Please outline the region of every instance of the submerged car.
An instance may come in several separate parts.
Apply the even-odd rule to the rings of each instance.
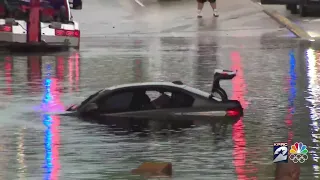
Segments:
[[[238,119],[243,115],[243,109],[239,101],[235,100],[229,100],[227,94],[220,86],[220,80],[230,80],[236,76],[236,72],[224,70],[216,70],[214,76],[212,89],[210,93],[205,92],[198,89],[187,86],[180,81],[168,82],[151,82],[127,84],[115,86],[100,90],[86,99],[79,105],[73,105],[67,108],[67,113],[62,115],[95,118],[101,119],[98,121],[110,124],[107,122],[115,118],[151,119],[164,120],[180,120],[181,122],[194,119],[207,119],[207,120],[227,118]]]
[[[70,5],[68,0],[0,0],[0,46],[8,48],[35,48],[33,47],[41,48],[45,47],[52,48],[67,48],[71,47],[75,48],[79,48],[80,44],[80,32],[79,25],[72,17]],[[82,0],[73,0],[72,5],[72,9],[82,9]]]

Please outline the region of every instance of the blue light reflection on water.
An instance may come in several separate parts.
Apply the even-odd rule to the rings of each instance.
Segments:
[[[52,144],[52,138],[53,136],[51,131],[52,121],[52,117],[51,119],[50,115],[43,115],[43,123],[46,127],[44,140],[45,150],[45,166],[44,164],[45,172],[45,180],[49,180],[51,179],[51,175],[53,167],[53,163]]]
[[[295,107],[294,103],[296,96],[296,74],[295,70],[296,66],[296,60],[294,55],[294,51],[293,50],[289,52],[289,66],[290,64],[289,73],[290,77],[289,78],[289,88],[288,105],[287,116],[285,120],[288,130],[288,143],[290,144],[292,143],[293,135],[292,124],[293,126],[293,116],[295,112]]]
[[[45,89],[44,87],[45,92],[44,97],[42,101],[44,105],[45,106],[49,104],[51,100],[52,102],[53,98],[50,91],[50,87],[52,82],[52,80],[47,77],[44,82],[44,85]]]
[[[293,114],[294,114],[295,110],[294,101],[296,97],[296,74],[295,69],[296,65],[296,61],[293,50],[292,52],[291,50],[290,54],[290,71],[289,69],[290,77],[290,85],[289,102],[289,106],[291,110],[290,113]]]
[[[43,114],[43,124],[45,125],[46,129],[44,133],[45,156],[44,168],[45,170],[45,175],[44,179],[47,180],[51,180],[52,173],[53,167],[53,148],[52,150],[53,139],[52,128],[53,120],[51,116],[47,114]],[[51,78],[51,74],[50,72],[51,68],[49,64],[46,69],[49,72],[45,78],[44,83],[44,96],[42,102],[42,107],[47,110],[49,108],[50,104],[53,100],[53,97],[50,90],[52,81]]]

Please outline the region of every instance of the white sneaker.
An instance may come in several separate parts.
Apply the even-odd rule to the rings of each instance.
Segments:
[[[217,10],[216,8],[213,12],[213,16],[215,17],[219,17],[219,15]]]
[[[198,10],[197,16],[198,18],[202,18],[202,14],[200,10]]]

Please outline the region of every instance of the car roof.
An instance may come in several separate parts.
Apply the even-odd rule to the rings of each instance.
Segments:
[[[167,86],[181,88],[183,88],[187,85],[181,84],[182,85],[178,84],[175,84],[171,82],[144,82],[142,83],[131,83],[119,85],[117,85],[110,87],[106,88],[106,90],[113,90],[121,88],[131,87],[135,87],[152,86]]]
[[[183,89],[192,93],[199,94],[197,95],[208,97],[210,94],[201,90],[188,86],[184,84],[178,84],[171,82],[144,82],[142,83],[131,83],[119,85],[114,86],[106,88],[102,91],[108,90],[112,91],[117,89],[131,87],[139,87],[152,86],[157,87],[166,86],[173,87],[181,89]]]

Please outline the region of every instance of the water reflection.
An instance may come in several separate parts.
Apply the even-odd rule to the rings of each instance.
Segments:
[[[134,82],[139,82],[144,81],[144,77],[147,77],[144,74],[143,69],[144,71],[143,63],[140,57],[136,57],[134,61],[133,59],[133,66],[134,78]],[[137,49],[142,49],[144,48],[144,44],[142,44],[142,41],[137,40],[135,41],[134,42],[133,48],[139,50]]]
[[[240,180],[245,180],[249,179],[248,175],[249,174],[256,174],[257,170],[253,165],[247,163],[248,152],[246,152],[246,143],[244,127],[243,118],[241,118],[237,123],[233,125],[233,130],[232,135],[234,143],[233,155],[234,157],[234,164],[238,178]],[[247,109],[247,102],[245,98],[246,92],[246,83],[244,77],[243,70],[240,53],[237,51],[233,51],[230,56],[232,63],[232,67],[230,68],[234,71],[237,71],[237,76],[232,80],[233,88],[233,95],[231,99],[235,99],[239,100],[242,105],[244,109]],[[251,177],[250,179],[257,179],[257,177]]]
[[[133,68],[135,73],[134,76],[134,81],[137,82],[142,82],[143,80],[143,76],[142,72],[143,74],[142,69],[143,69],[142,65],[143,67],[141,60],[142,59],[136,59],[135,61],[134,59],[134,64]]]
[[[43,114],[43,123],[46,128],[44,136],[45,154],[45,161],[44,165],[45,171],[45,179],[52,180],[58,179],[60,167],[59,158],[59,152],[60,140],[59,135],[60,117],[55,115]],[[45,68],[46,76],[44,79],[44,94],[42,104],[42,108],[46,111],[55,111],[64,110],[64,107],[60,99],[62,82],[64,81],[65,73],[64,69],[65,59],[61,56],[56,56],[56,66],[55,71],[50,63],[44,64]],[[76,53],[68,57],[67,64],[68,62],[68,72],[69,92],[78,91],[79,89],[79,55]]]
[[[204,87],[209,88],[205,90],[207,91],[210,87],[211,85],[214,72],[218,65],[218,56],[217,58],[218,45],[216,37],[212,36],[209,36],[200,32],[198,33],[196,46],[197,44],[196,50],[197,48],[196,55],[196,63],[195,72],[197,87]],[[199,20],[198,25],[198,29],[200,29],[207,26],[203,20]]]
[[[60,99],[61,93],[65,89],[61,88],[66,80],[69,85],[68,92],[72,92],[79,89],[79,70],[80,64],[78,52],[72,54],[52,56],[35,56],[19,57],[22,59],[26,58],[26,63],[28,68],[26,72],[30,93],[40,93],[42,89],[44,92],[41,105],[41,110],[45,112],[50,112],[65,109]],[[59,134],[60,118],[57,116],[46,114],[42,114],[41,118],[44,126],[45,126],[44,137],[44,163],[43,167],[45,176],[44,179],[53,180],[58,179],[60,167],[59,160],[59,149],[60,143]],[[17,158],[20,165],[18,177],[24,178],[26,166],[25,162],[23,130],[19,137],[19,141]],[[7,88],[7,92],[12,92],[12,81],[14,72],[13,72],[12,68],[15,59],[20,59],[14,56],[5,57],[5,65]],[[15,69],[21,72],[21,69]],[[64,65],[68,63],[68,67]],[[21,64],[21,61],[17,62]],[[17,93],[21,93],[18,90]]]
[[[194,80],[193,73],[193,67],[192,69],[193,62],[193,58],[190,54],[193,46],[191,38],[179,37],[160,37],[160,45],[161,51],[160,67],[159,67],[161,75],[160,80],[168,81],[181,80],[189,85],[193,85]]]
[[[25,179],[26,177],[26,173],[27,167],[25,161],[25,150],[24,139],[25,134],[24,130],[26,129],[21,129],[19,133],[18,134],[17,158],[18,164],[19,162],[18,175],[19,179]]]
[[[70,92],[77,91],[79,90],[79,79],[80,75],[79,62],[79,54],[77,53],[75,53],[68,57],[69,74]],[[57,62],[58,60],[57,70],[57,74],[60,75],[58,78],[61,79],[63,78],[62,73],[63,75],[63,57],[58,57]]]
[[[59,147],[60,143],[59,136],[59,130],[60,118],[57,116],[45,114],[43,116],[43,123],[46,128],[44,136],[45,152],[45,179],[50,180],[57,179],[60,167],[59,162]],[[51,77],[51,66],[47,65],[46,69],[48,74],[44,81],[44,87],[45,91],[43,101],[43,107],[48,110],[55,109],[55,107],[62,108],[63,110],[63,106],[60,101],[60,93],[57,88],[57,77]]]
[[[62,83],[67,81],[69,89],[69,92],[77,91],[79,90],[80,72],[80,58],[78,52],[64,54],[48,56],[30,55],[32,56],[18,56],[12,55],[3,57],[4,83],[4,94],[9,95],[18,94],[24,92],[24,90],[28,90],[28,92],[33,94],[40,93],[43,88],[42,86],[43,66],[44,63],[52,63],[53,65],[52,69],[56,68],[54,72],[56,79]],[[22,89],[18,87],[19,83],[26,83],[22,78],[26,77],[28,88],[24,88]],[[68,67],[65,67],[67,63]],[[68,79],[64,78],[68,76]]]
[[[288,132],[288,144],[292,144],[293,134],[292,126],[293,122],[293,115],[295,112],[295,108],[294,103],[296,96],[296,71],[295,73],[296,62],[294,54],[293,50],[292,52],[291,50],[289,54],[290,60],[290,65],[288,82],[289,84],[289,89],[288,95],[289,93],[288,100],[288,106],[287,115],[285,119],[285,122],[287,126]]]
[[[41,92],[41,88],[39,88],[39,86],[41,83],[42,76],[42,72],[41,68],[42,64],[41,56],[28,56],[27,59],[28,74],[27,72],[28,85],[30,86],[31,90],[32,93],[39,92]]]
[[[320,113],[319,109],[320,103],[319,99],[320,95],[320,90],[319,81],[318,79],[320,78],[319,73],[319,68],[320,53],[310,48],[306,50],[306,55],[307,73],[309,82],[308,83],[308,91],[310,95],[307,99],[311,104],[310,106],[309,104],[311,122],[310,127],[311,125],[311,135],[312,141],[314,145],[309,151],[311,155],[313,160],[313,164],[314,176],[315,178],[319,178],[319,155],[318,157],[319,151],[319,122],[320,116],[319,118]]]
[[[12,70],[13,68],[12,57],[8,56],[9,57],[5,57],[4,62],[5,75],[6,89],[6,93],[4,94],[8,95],[12,95],[13,91],[12,93]]]

